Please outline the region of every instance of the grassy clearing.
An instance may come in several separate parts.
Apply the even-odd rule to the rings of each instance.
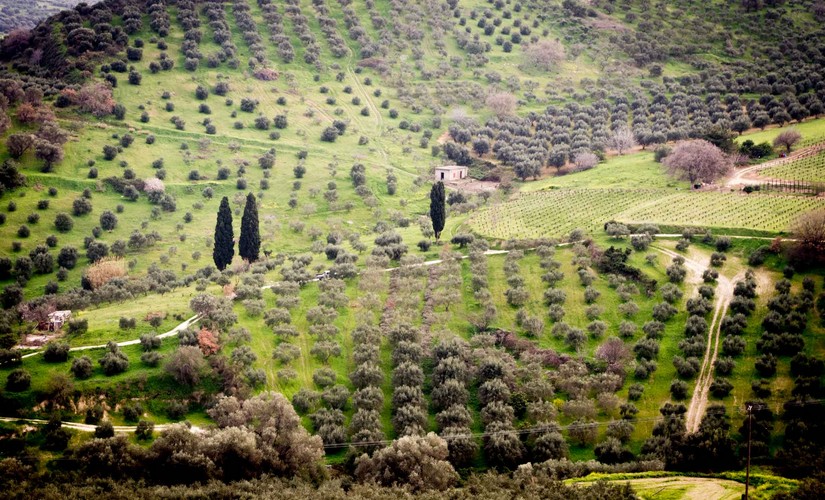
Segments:
[[[677,498],[693,498],[697,499],[714,498],[738,499],[744,491],[745,475],[744,471],[728,472],[716,474],[689,474],[661,471],[659,472],[625,473],[605,474],[593,473],[581,478],[567,480],[567,484],[589,484],[599,480],[627,483],[644,499]],[[749,493],[753,499],[768,499],[779,493],[789,493],[795,491],[798,486],[798,481],[774,475],[768,471],[761,471],[758,467],[751,471]]]
[[[634,153],[612,157],[590,170],[558,177],[549,177],[533,182],[526,182],[519,187],[521,192],[531,192],[557,188],[620,188],[627,189],[644,188],[648,189],[687,188],[689,183],[682,181],[677,181],[667,177],[663,166],[654,160],[654,155],[652,151],[642,151]]]
[[[802,142],[797,147],[813,144],[825,140],[825,118],[818,118],[805,121],[780,127],[773,126],[760,131],[755,131],[741,135],[735,140],[740,143],[746,140],[750,140],[757,144],[764,142],[772,142],[774,138],[784,131],[792,128],[798,130],[802,135]]]

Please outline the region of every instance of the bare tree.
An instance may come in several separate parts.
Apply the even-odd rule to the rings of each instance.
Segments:
[[[635,136],[630,128],[626,126],[621,126],[615,130],[608,140],[608,146],[616,151],[620,156],[627,150],[633,148],[636,144]]]
[[[727,173],[730,168],[730,159],[717,147],[705,140],[698,139],[679,142],[673,149],[672,153],[665,158],[663,162],[668,168],[671,174],[678,178],[687,180],[692,184],[699,182],[712,182],[717,178]]]
[[[597,348],[595,357],[604,361],[610,365],[621,365],[629,359],[630,352],[624,342],[614,336],[608,339]]]
[[[814,252],[813,254],[825,255],[825,208],[801,214],[793,224],[792,231],[801,246]]]
[[[499,117],[509,116],[514,114],[517,103],[516,97],[507,92],[498,92],[487,97],[486,101],[486,105]]]
[[[800,132],[794,128],[789,128],[778,135],[773,141],[774,147],[786,147],[786,153],[790,153],[792,147],[796,144],[801,140],[802,136]]]
[[[526,66],[535,67],[547,71],[554,69],[565,57],[565,53],[563,45],[557,41],[553,40],[543,40],[525,47],[524,53]]]
[[[584,151],[576,154],[573,161],[575,165],[577,171],[581,171],[588,170],[595,167],[598,163],[599,159],[597,155],[588,151]]]

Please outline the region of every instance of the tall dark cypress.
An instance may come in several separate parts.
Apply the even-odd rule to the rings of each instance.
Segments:
[[[445,201],[445,192],[443,183],[439,181],[432,186],[430,196],[430,215],[436,240],[438,240],[445,225],[446,216]]]
[[[214,236],[213,259],[217,268],[222,271],[230,264],[234,255],[234,236],[232,224],[232,214],[228,199],[225,195],[221,201],[218,213]]]
[[[255,198],[251,192],[247,196],[246,203],[241,223],[241,230],[239,242],[239,255],[244,259],[250,262],[254,262],[258,259],[260,248],[260,241],[258,211]]]

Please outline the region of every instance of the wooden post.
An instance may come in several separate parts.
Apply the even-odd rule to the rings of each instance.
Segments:
[[[746,408],[748,415],[748,430],[747,453],[746,478],[744,500],[748,500],[749,496],[749,478],[751,458],[752,414],[753,404],[747,404]]]

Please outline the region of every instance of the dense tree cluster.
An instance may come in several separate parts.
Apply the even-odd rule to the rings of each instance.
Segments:
[[[433,355],[435,364],[432,373],[434,388],[431,395],[433,407],[436,412],[436,421],[440,430],[439,435],[447,440],[448,453],[447,458],[452,465],[459,468],[468,466],[477,453],[478,445],[471,436],[472,416],[467,408],[470,396],[466,385],[470,382],[471,374],[468,364],[469,356],[469,347],[462,341],[456,338],[441,343],[434,350]]]
[[[285,12],[292,22],[293,28],[297,34],[304,48],[304,62],[320,68],[321,63],[320,56],[320,47],[308,24],[308,18],[303,14],[298,0],[286,0]]]
[[[292,46],[290,37],[284,31],[283,17],[280,13],[277,5],[272,3],[272,0],[259,0],[258,2],[263,13],[263,17],[269,27],[270,33],[270,41],[277,47],[278,53],[283,62],[290,63],[294,58],[295,54]]]
[[[323,1],[314,1],[313,7],[317,14],[316,18],[319,23],[321,30],[328,42],[330,50],[334,57],[340,58],[348,54],[349,52],[346,42],[338,32],[337,27],[337,20],[330,16],[330,12]]]
[[[354,346],[353,351],[353,359],[356,363],[356,368],[350,375],[350,379],[356,389],[352,399],[355,412],[350,424],[349,431],[353,445],[357,450],[368,453],[378,448],[374,443],[383,441],[385,437],[381,424],[380,413],[383,408],[384,397],[381,387],[384,380],[384,375],[379,357],[379,350],[381,341],[379,328],[367,323],[357,326],[352,333]]]

